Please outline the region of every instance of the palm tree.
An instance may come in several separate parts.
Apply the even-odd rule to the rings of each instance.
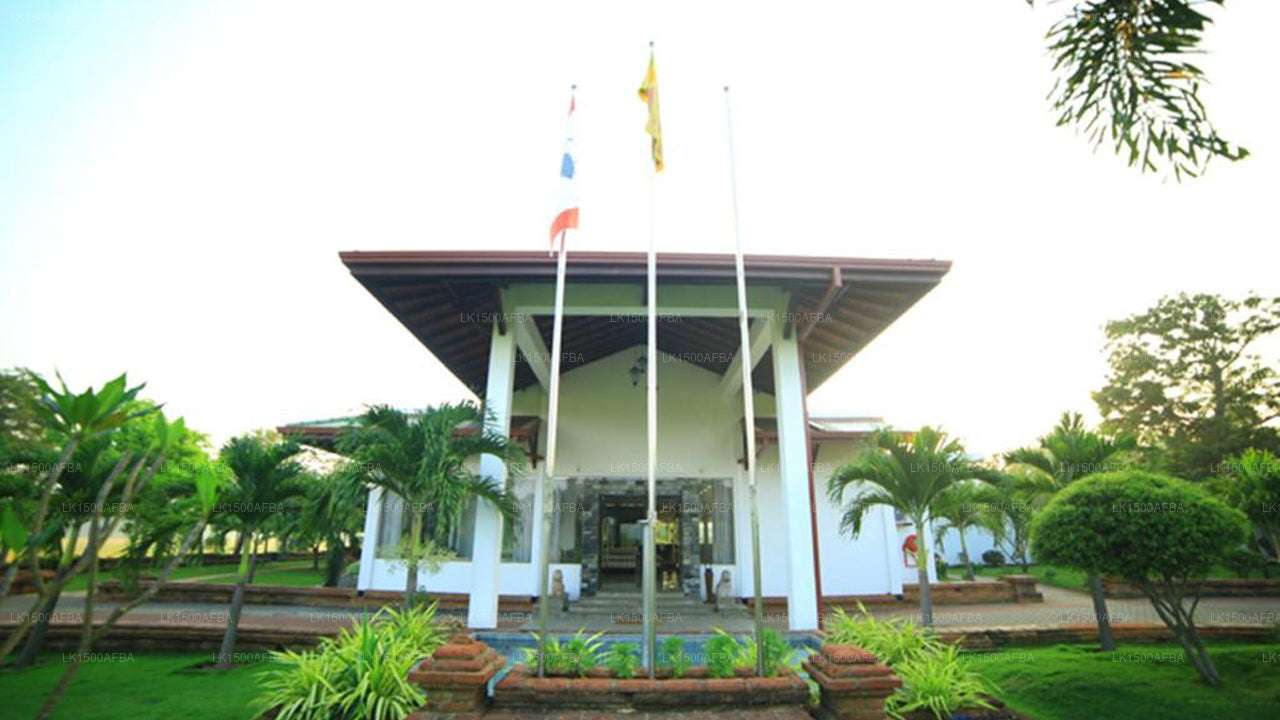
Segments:
[[[888,430],[877,432],[874,446],[850,463],[838,469],[828,482],[828,495],[834,503],[843,505],[841,532],[855,538],[861,530],[863,516],[871,506],[887,505],[910,519],[915,526],[918,543],[916,552],[922,623],[932,625],[932,601],[928,576],[929,552],[925,522],[942,506],[947,492],[963,481],[986,478],[990,472],[965,460],[964,449],[959,441],[949,439],[946,432],[927,426],[911,436]],[[845,494],[852,489],[855,494],[845,503]]]
[[[939,546],[941,546],[941,538],[947,529],[955,529],[958,533],[961,552],[965,564],[966,580],[975,581],[973,562],[967,547],[966,532],[973,528],[985,528],[992,529],[991,515],[988,510],[997,500],[993,488],[974,482],[962,482],[956,484],[943,494],[933,512],[933,518],[941,521],[936,528]]]
[[[293,458],[303,450],[299,444],[290,440],[276,442],[261,436],[246,435],[231,439],[221,450],[220,459],[234,477],[234,483],[226,490],[221,508],[239,529],[242,537],[241,558],[227,625],[216,666],[220,669],[231,667],[239,621],[243,606],[245,590],[250,580],[256,559],[255,536],[269,519],[282,510],[303,492],[304,488],[299,480],[304,472],[302,465]]]
[[[357,543],[356,539],[363,529],[367,503],[367,487],[363,482],[354,481],[339,471],[309,477],[297,534],[316,545],[323,541],[327,550],[325,577],[325,587],[337,587],[348,548]]]
[[[1137,451],[1137,443],[1132,437],[1122,436],[1111,438],[1087,429],[1080,413],[1063,413],[1058,423],[1050,433],[1040,439],[1038,446],[1020,448],[1006,454],[1005,459],[1011,468],[1021,467],[1039,475],[1040,482],[1049,493],[1058,491],[1075,481],[1095,473],[1121,469],[1126,466]],[[1088,581],[1098,626],[1102,651],[1111,651],[1116,648],[1100,576],[1089,576]]]
[[[373,406],[360,416],[356,427],[344,434],[339,443],[339,451],[354,461],[343,466],[350,477],[377,486],[399,498],[410,512],[410,525],[404,559],[407,564],[405,607],[412,606],[418,587],[419,564],[423,556],[424,538],[436,547],[445,547],[473,497],[492,503],[508,523],[519,521],[518,501],[500,481],[473,472],[468,464],[483,455],[495,455],[513,469],[523,466],[523,452],[503,435],[484,428],[485,413],[476,404],[468,403],[444,404],[413,415],[387,406]]]

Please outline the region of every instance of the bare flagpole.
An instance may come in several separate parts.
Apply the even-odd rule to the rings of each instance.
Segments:
[[[540,477],[543,514],[542,518],[539,585],[539,626],[538,669],[539,677],[545,676],[546,664],[546,647],[548,631],[550,598],[548,593],[551,544],[551,526],[554,511],[552,486],[554,482],[557,456],[559,386],[567,260],[566,229],[562,229],[559,236],[553,326],[547,413],[548,427],[543,471]],[[571,113],[575,103],[576,85],[571,87]],[[567,141],[572,143],[572,133]]]
[[[735,264],[741,344],[740,350],[746,451],[747,460],[754,598],[754,630],[757,646],[756,660],[758,676],[764,677],[764,633],[757,476],[754,400],[745,275],[745,264],[741,241],[736,185],[736,173],[729,87],[724,86],[725,98],[729,169],[734,226]]]
[[[565,283],[567,260],[565,237],[566,230],[560,233],[560,247],[558,255],[552,342],[552,352],[548,399],[548,427],[546,454],[540,479],[542,483],[541,493],[543,505],[539,586],[539,677],[545,676],[545,653],[548,629],[550,600],[548,591],[551,544],[551,526],[554,511],[552,486],[554,482],[557,453],[558,407]]]
[[[643,629],[646,663],[650,679],[656,676],[657,655],[656,648],[656,597],[657,585],[655,535],[657,518],[656,505],[656,469],[658,432],[657,419],[657,367],[656,322],[657,292],[654,217],[656,169],[650,175],[649,234],[647,265],[647,405],[647,520],[645,524],[643,556]],[[650,47],[652,57],[653,44],[651,40]]]

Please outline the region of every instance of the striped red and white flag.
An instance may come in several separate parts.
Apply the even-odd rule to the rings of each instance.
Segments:
[[[575,181],[575,164],[573,144],[573,116],[575,108],[575,96],[571,95],[566,134],[560,172],[560,197],[557,214],[551,225],[550,232],[551,246],[554,251],[557,236],[561,237],[562,249],[565,231],[570,228],[578,229],[579,212]]]

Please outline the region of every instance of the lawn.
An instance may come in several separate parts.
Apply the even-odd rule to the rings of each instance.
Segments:
[[[139,720],[143,718],[180,718],[184,720],[248,720],[255,715],[247,704],[258,693],[256,677],[273,666],[266,663],[239,667],[224,673],[188,670],[194,665],[211,661],[210,654],[181,654],[102,653],[100,662],[86,663],[54,714],[55,720]],[[33,718],[64,668],[61,654],[46,654],[35,667],[17,672],[0,670],[0,720]]]
[[[1125,645],[1113,653],[1103,653],[1084,645],[1063,645],[1035,648],[1008,648],[1001,652],[966,654],[966,663],[1000,688],[997,695],[1011,706],[1040,720],[1130,720],[1148,718],[1164,720],[1201,720],[1211,718],[1238,720],[1273,720],[1280,715],[1280,644],[1256,645],[1219,643],[1210,645],[1211,654],[1224,680],[1223,688],[1213,689],[1200,683],[1192,667],[1186,663],[1178,646],[1170,644]]]
[[[312,570],[310,560],[287,560],[260,564],[255,571],[255,584],[273,584],[303,586],[319,585],[323,583],[323,566],[317,570]],[[202,578],[208,577],[208,582],[234,584],[237,565],[214,565],[204,566],[196,565],[177,568],[171,577],[171,580]],[[87,586],[87,574],[82,573],[68,583],[66,591],[71,592],[84,590]],[[111,570],[100,573],[102,579],[118,579],[117,571]]]
[[[1087,591],[1087,577],[1082,571],[1049,565],[1031,565],[1026,573],[1035,577],[1039,584],[1080,591]],[[1007,565],[999,568],[985,567],[975,567],[975,572],[980,576],[997,577],[1012,574],[1024,574],[1020,566],[1014,565]],[[1237,578],[1238,574],[1224,567],[1218,566],[1210,571],[1208,578]],[[959,571],[962,577],[963,567]],[[955,568],[950,571],[954,574]]]
[[[324,568],[312,569],[309,561],[300,562],[285,562],[269,564],[258,567],[255,571],[253,585],[282,585],[304,587],[310,587],[322,585],[324,581]],[[233,584],[237,578],[230,576],[214,578],[210,582],[220,584]]]
[[[1086,591],[1087,576],[1082,571],[1046,565],[1031,565],[1026,573],[1035,577],[1039,584],[1079,591]],[[1000,567],[985,567],[975,568],[976,573],[980,576],[997,577],[1013,574],[1024,574],[1020,566],[1012,565]]]

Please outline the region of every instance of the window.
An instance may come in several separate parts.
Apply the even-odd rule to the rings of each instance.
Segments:
[[[580,544],[583,504],[583,492],[580,482],[576,479],[561,478],[555,481],[553,516],[552,521],[552,546],[551,561],[562,563],[581,563],[581,551]]]
[[[725,479],[701,481],[698,512],[699,524],[700,561],[705,564],[731,564],[735,563],[734,540],[733,499],[732,481]]]
[[[388,559],[402,557],[412,525],[410,513],[416,509],[394,493],[384,492],[382,501],[376,551],[377,558]],[[464,506],[450,536],[447,547],[456,554],[455,560],[467,560],[471,559],[475,514],[475,505],[473,499]],[[419,512],[427,513],[431,510],[418,508]]]
[[[528,478],[517,478],[513,483],[512,491],[515,496],[520,512],[519,519],[513,524],[509,524],[504,528],[502,561],[506,562],[525,563],[530,562],[533,537],[532,531],[535,520],[534,502],[536,487],[535,482]]]

